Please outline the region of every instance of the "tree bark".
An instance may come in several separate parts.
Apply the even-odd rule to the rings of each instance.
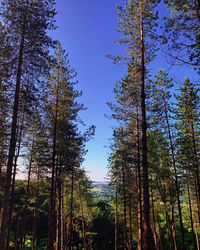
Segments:
[[[136,139],[137,157],[137,211],[138,209],[137,214],[138,234],[138,250],[142,250],[142,205],[141,188],[141,177],[140,160],[140,150],[139,133],[139,121],[138,106],[138,102],[137,100],[136,107]]]
[[[141,3],[140,10],[140,39],[141,61],[141,97],[142,129],[142,156],[143,178],[143,203],[144,225],[144,247],[143,245],[144,250],[152,250],[153,246],[151,245],[153,244],[152,233],[150,225],[150,213],[149,192],[149,182],[148,173],[147,152],[147,132],[146,111],[146,106],[145,101],[146,97],[145,88],[145,66],[144,55],[145,51],[144,44],[143,21],[143,8]]]

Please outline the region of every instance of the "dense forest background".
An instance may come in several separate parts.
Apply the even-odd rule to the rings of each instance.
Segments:
[[[175,0],[162,2],[154,0],[127,0],[122,7],[117,5],[120,39],[116,42],[125,49],[122,55],[107,55],[116,64],[124,64],[127,68],[126,74],[116,84],[114,89],[115,101],[107,103],[112,113],[110,118],[117,120],[118,126],[114,128],[109,157],[109,184],[92,183],[82,167],[86,153],[86,143],[95,136],[95,125],[85,126],[78,113],[87,108],[79,102],[82,92],[77,90],[76,70],[69,63],[68,54],[62,47],[61,42],[53,39],[49,35],[55,28],[55,0],[1,0],[0,5],[0,165],[0,250],[17,249],[46,249],[50,250],[79,249],[136,249],[140,250],[165,249],[199,249],[200,223],[200,180],[199,174],[200,128],[199,118],[200,104],[198,77],[195,82],[192,75],[185,75],[184,82],[176,82],[163,67],[164,63],[160,61],[160,70],[152,77],[151,63],[162,50],[172,68],[176,64],[190,67],[191,71],[200,74],[200,0]],[[20,180],[16,178],[18,170],[26,171],[27,178]],[[161,8],[166,8],[167,16],[160,15]],[[80,130],[80,124],[85,128]]]

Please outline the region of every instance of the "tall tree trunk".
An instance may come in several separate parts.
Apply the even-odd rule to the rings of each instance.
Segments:
[[[195,250],[196,249],[195,238],[194,231],[193,220],[192,211],[191,202],[191,198],[189,184],[187,183],[188,198],[189,204],[190,217],[191,229],[192,233],[193,245],[193,249]]]
[[[84,213],[83,208],[83,204],[81,192],[80,188],[80,184],[78,181],[79,194],[80,204],[80,208],[82,220],[82,234],[83,240],[84,250],[85,250],[89,249],[87,247],[86,235],[85,228]]]
[[[158,226],[158,230],[159,244],[159,249],[162,250],[163,250],[163,245],[161,231],[160,225],[160,221],[159,212],[158,204],[157,202],[156,210],[156,214]]]
[[[199,171],[198,160],[196,144],[194,128],[193,119],[193,115],[192,110],[190,97],[188,97],[189,114],[190,118],[190,127],[192,140],[193,154],[193,160],[196,173],[196,179],[198,195],[198,199],[200,202],[200,188]],[[200,213],[199,208],[199,203],[198,206],[198,213]],[[198,215],[199,217],[200,219],[200,214]]]
[[[61,250],[64,250],[65,243],[65,239],[64,234],[65,236],[64,227],[65,229],[64,224],[64,212],[63,197],[64,199],[63,194],[63,186],[62,184],[61,195]]]
[[[55,182],[56,184],[55,177],[55,172],[56,152],[57,142],[56,144],[57,134],[57,129],[58,109],[59,99],[60,79],[60,70],[58,67],[57,84],[56,95],[55,112],[54,116],[53,135],[53,141],[52,164],[51,180],[50,199],[50,208],[49,217],[48,236],[48,250],[53,250],[54,248],[54,235],[55,213],[55,194],[56,190]]]
[[[167,126],[169,142],[170,142],[170,147],[172,159],[172,161],[174,172],[175,181],[176,195],[177,205],[178,203],[179,220],[181,232],[181,236],[182,250],[185,250],[185,247],[184,230],[182,218],[182,214],[180,202],[180,195],[179,184],[177,172],[175,158],[174,150],[174,146],[172,141],[171,132],[168,115],[167,106],[166,102],[165,97],[164,98],[165,93],[163,93],[163,97],[164,107],[165,115]]]
[[[125,250],[129,249],[126,247],[128,246],[127,241],[127,231],[126,227],[127,223],[126,212],[126,196],[125,181],[125,167],[123,162],[122,170],[123,186],[123,212],[124,228],[124,248]]]
[[[192,194],[191,196],[191,201],[192,213],[194,221],[195,230],[196,242],[197,250],[200,250],[199,239],[197,228],[197,225],[195,211],[193,201]]]
[[[200,231],[200,204],[198,192],[197,183],[196,177],[195,179],[195,183],[194,188],[195,186],[195,191],[197,206],[198,219],[198,223],[199,229]]]
[[[154,206],[153,193],[151,189],[151,194],[152,208],[152,228],[154,239],[155,249],[158,250],[159,250],[157,239],[156,226],[155,213]]]
[[[70,208],[70,223],[69,238],[69,250],[73,249],[72,248],[73,232],[73,202],[74,196],[73,198],[74,192],[74,167],[72,167],[72,172],[71,187],[71,193]]]
[[[62,169],[61,160],[61,154],[59,158],[59,166],[57,178],[57,183],[58,195],[58,199],[57,216],[57,222],[56,239],[56,250],[61,250],[61,210],[62,194],[62,182],[61,177],[62,179],[61,173]]]
[[[173,233],[174,233],[175,236],[175,233],[176,232],[172,232],[172,230],[170,218],[168,211],[168,209],[166,201],[166,188],[164,183],[164,191],[162,195],[163,199],[164,206],[165,210],[166,224],[166,230],[168,242],[168,249],[170,250],[172,249],[171,238],[173,238],[172,234],[173,236]]]
[[[178,250],[177,246],[176,237],[175,223],[174,218],[174,208],[172,202],[172,200],[170,205],[171,209],[171,214],[172,218],[171,221],[172,235],[174,247],[175,250]]]
[[[129,194],[129,250],[133,249],[132,248],[132,198],[130,192]]]
[[[141,177],[140,160],[140,151],[139,134],[139,122],[138,105],[138,100],[136,103],[136,139],[137,157],[137,211],[137,216],[138,234],[138,250],[142,250],[142,205],[141,188]]]
[[[115,193],[115,250],[119,249],[118,248],[118,201],[117,188],[117,184],[116,182]]]
[[[9,250],[10,235],[10,231],[12,226],[12,222],[13,204],[14,193],[15,183],[16,171],[17,165],[17,161],[20,153],[21,141],[22,133],[24,122],[24,113],[23,111],[21,126],[20,124],[19,134],[18,143],[17,152],[14,159],[14,165],[13,172],[12,183],[10,199],[9,215],[8,228],[7,235],[6,246],[6,250]]]
[[[150,212],[149,193],[149,182],[148,173],[147,152],[147,132],[146,111],[146,107],[145,100],[146,96],[145,89],[145,66],[144,55],[145,51],[144,44],[143,21],[143,7],[141,2],[140,11],[140,39],[141,61],[141,97],[142,129],[142,156],[143,178],[143,203],[144,225],[144,250],[152,250],[153,246],[152,245],[153,242],[151,229],[150,224]]]
[[[26,8],[25,12],[22,26],[21,39],[19,51],[19,55],[17,72],[16,81],[15,91],[14,102],[12,118],[10,143],[8,157],[7,168],[6,173],[6,177],[4,191],[3,203],[1,213],[1,217],[0,238],[0,249],[3,249],[2,250],[6,248],[6,234],[8,227],[9,210],[10,192],[11,181],[12,177],[13,161],[15,153],[16,143],[16,132],[18,115],[19,103],[20,85],[21,81],[21,77],[23,60],[24,44],[25,36],[26,24],[28,8],[29,4],[29,0],[27,0],[26,4]]]
[[[38,202],[39,186],[39,181],[40,173],[39,168],[38,166],[37,173],[36,188],[35,202],[34,213],[33,229],[32,240],[32,245],[33,243],[32,250],[34,250],[35,249],[36,237],[37,222],[38,210]]]

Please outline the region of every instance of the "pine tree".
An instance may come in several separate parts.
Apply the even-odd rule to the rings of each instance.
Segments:
[[[33,83],[41,74],[45,73],[45,69],[48,65],[48,49],[51,44],[52,46],[52,40],[46,35],[46,29],[53,29],[53,18],[55,14],[53,7],[54,1],[28,1],[1,1],[1,9],[2,7],[1,16],[5,25],[6,23],[5,29],[9,32],[9,36],[12,37],[12,45],[17,51],[17,55],[15,58],[15,63],[12,74],[13,82],[15,85],[15,92],[13,100],[13,111],[11,129],[11,133],[7,167],[5,188],[4,191],[4,198],[3,202],[1,223],[0,248],[5,249],[5,235],[8,225],[8,217],[10,192],[10,188],[14,156],[16,144],[16,132],[18,115],[20,92],[22,82],[30,76]]]

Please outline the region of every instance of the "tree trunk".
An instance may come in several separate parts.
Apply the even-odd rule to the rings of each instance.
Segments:
[[[57,222],[56,239],[56,250],[61,250],[61,210],[62,194],[62,182],[61,177],[62,179],[61,172],[62,170],[61,159],[60,159],[59,163],[59,167],[58,171],[57,180],[58,198],[58,202],[57,213]],[[60,158],[61,158],[61,156],[59,157]]]
[[[138,209],[137,214],[138,234],[138,250],[142,250],[142,205],[141,188],[141,177],[140,160],[140,151],[139,134],[139,121],[138,106],[138,102],[137,100],[136,107],[136,139],[137,157],[137,211]]]
[[[200,188],[199,171],[198,160],[196,144],[194,128],[193,119],[192,109],[191,105],[190,96],[188,99],[189,112],[190,120],[190,126],[192,141],[193,153],[193,157],[194,165],[196,173],[196,179],[198,195],[198,199],[200,202]],[[200,213],[199,208],[199,202],[198,205],[198,213]],[[200,219],[200,214],[198,215],[199,217]]]
[[[132,202],[131,197],[132,199],[130,192],[129,194],[129,250],[133,249],[132,248]]]
[[[71,188],[71,194],[70,209],[70,223],[69,238],[69,250],[72,250],[72,246],[73,234],[72,236],[73,232],[73,202],[74,196],[73,198],[74,192],[74,167],[72,167],[72,173]]]
[[[193,200],[191,196],[191,201],[192,213],[194,220],[195,231],[196,241],[197,250],[200,250],[199,239],[197,228],[196,218],[195,215],[195,211],[193,203]]]
[[[174,206],[173,208],[172,201],[170,205],[171,209],[171,213],[172,219],[171,221],[172,235],[174,247],[175,250],[178,250],[177,246],[176,237],[175,223],[174,220]]]
[[[23,62],[24,42],[25,38],[25,34],[27,15],[29,3],[29,0],[27,0],[23,23],[22,26],[21,40],[20,44],[19,53],[18,66],[17,71],[16,82],[15,91],[14,102],[12,118],[11,129],[11,134],[7,165],[6,176],[4,191],[3,203],[1,213],[0,244],[0,249],[5,249],[6,247],[6,234],[8,227],[9,210],[10,192],[11,181],[12,177],[13,161],[15,153],[16,143],[16,132],[18,115],[19,103],[20,86],[21,80],[21,71]]]
[[[151,194],[152,208],[152,220],[153,218],[152,223],[152,228],[154,239],[155,249],[158,250],[159,250],[158,246],[157,237],[156,228],[155,213],[154,208],[153,193],[151,189]]]
[[[48,235],[48,250],[53,250],[54,248],[54,233],[55,215],[55,188],[56,190],[55,183],[55,169],[56,153],[56,149],[57,145],[56,141],[57,137],[57,125],[58,111],[59,97],[60,79],[60,74],[59,70],[61,69],[58,69],[57,82],[56,96],[55,111],[54,118],[53,137],[53,141],[52,164],[51,182],[50,197],[50,206],[49,219],[49,223],[48,230],[49,228]]]
[[[149,182],[148,173],[147,152],[147,134],[146,111],[146,107],[145,100],[146,96],[145,89],[145,66],[144,55],[145,51],[144,44],[143,21],[143,6],[140,6],[140,39],[141,61],[141,97],[142,129],[142,156],[143,178],[143,202],[144,224],[144,250],[152,250],[153,246],[152,245],[153,242],[151,229],[150,224],[150,212],[149,193]]]
[[[158,225],[158,230],[159,244],[159,249],[162,250],[163,250],[162,235],[161,234],[160,221],[159,212],[158,205],[157,203],[156,209],[156,213]]]
[[[36,238],[36,230],[37,224],[38,208],[38,202],[39,186],[39,179],[40,175],[39,177],[40,173],[39,169],[38,167],[37,173],[36,188],[35,202],[34,213],[33,229],[32,241],[33,247],[32,245],[32,250],[36,249],[35,248]]]
[[[189,204],[190,217],[191,227],[192,234],[193,244],[193,249],[195,250],[196,249],[195,238],[194,231],[193,220],[192,211],[191,202],[191,198],[189,184],[187,183],[188,198]]]
[[[81,192],[80,188],[80,184],[78,181],[79,194],[80,204],[80,208],[82,220],[82,234],[83,240],[84,250],[87,250],[87,243],[86,239],[85,224],[84,217],[83,204]]]
[[[177,173],[175,158],[174,150],[174,146],[172,141],[171,132],[168,115],[167,110],[167,106],[165,98],[163,92],[163,96],[164,108],[166,120],[168,133],[168,138],[169,138],[171,154],[172,158],[172,162],[174,171],[175,182],[176,194],[176,198],[178,206],[179,218],[180,227],[181,231],[181,236],[182,250],[186,250],[185,249],[184,229],[182,219],[182,214],[180,202],[180,194],[178,178]]]
[[[9,213],[8,229],[7,234],[6,246],[6,250],[9,250],[10,235],[10,231],[12,226],[12,222],[13,204],[14,195],[15,181],[16,174],[17,162],[20,153],[21,141],[22,133],[24,122],[24,113],[23,111],[21,126],[20,126],[18,142],[17,152],[14,159],[14,166],[13,171],[12,184],[11,191]]]
[[[117,185],[116,183],[115,192],[115,250],[119,249],[118,248],[118,202],[117,189]]]
[[[123,208],[123,212],[124,228],[124,248],[125,250],[129,249],[126,247],[128,246],[127,241],[127,231],[126,227],[127,223],[126,214],[126,197],[125,182],[125,171],[124,162],[122,167],[123,187],[123,204],[124,202],[123,206],[124,204]]]

